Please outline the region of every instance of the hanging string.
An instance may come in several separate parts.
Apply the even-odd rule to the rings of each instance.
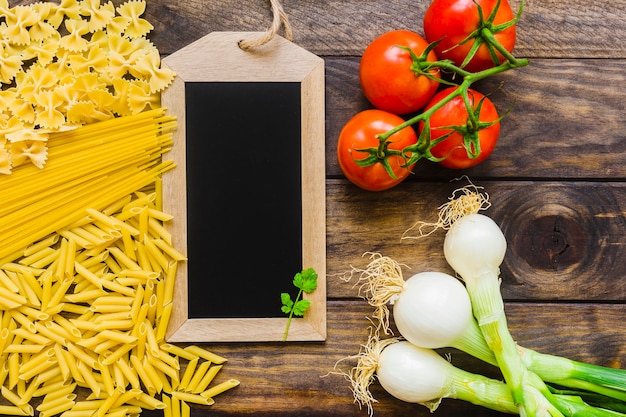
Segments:
[[[262,36],[257,39],[251,40],[241,40],[237,43],[242,50],[248,51],[268,43],[278,32],[280,30],[281,24],[284,25],[285,38],[290,41],[292,40],[293,36],[291,26],[281,4],[280,4],[279,0],[270,0],[273,16],[273,21],[271,26]]]

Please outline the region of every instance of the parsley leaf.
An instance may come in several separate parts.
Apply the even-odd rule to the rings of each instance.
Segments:
[[[289,315],[286,327],[284,334],[283,341],[286,341],[291,321],[293,316],[303,316],[310,306],[312,302],[301,298],[304,293],[312,293],[317,287],[317,281],[318,275],[312,267],[295,274],[293,281],[293,285],[299,289],[295,302],[288,293],[281,293],[281,300],[282,304],[281,311]]]

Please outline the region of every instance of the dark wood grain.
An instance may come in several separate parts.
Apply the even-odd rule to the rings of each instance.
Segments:
[[[318,343],[253,343],[209,344],[205,346],[229,359],[216,381],[238,377],[242,385],[218,397],[212,407],[193,407],[192,416],[253,416],[268,417],[367,416],[367,411],[355,405],[347,381],[336,375],[326,375],[338,360],[357,353],[366,339],[370,307],[358,295],[358,288],[342,279],[352,266],[365,267],[365,252],[379,252],[407,265],[406,276],[426,270],[450,271],[442,254],[443,232],[423,239],[401,240],[402,234],[417,221],[435,221],[437,208],[464,182],[450,181],[466,174],[489,194],[492,207],[486,212],[502,227],[509,245],[502,269],[502,289],[511,333],[519,344],[547,353],[611,367],[626,367],[626,327],[623,320],[626,315],[626,79],[626,0],[573,1],[528,0],[518,27],[517,56],[530,58],[530,65],[477,83],[474,87],[490,95],[501,113],[514,106],[502,123],[502,136],[494,153],[485,163],[467,171],[452,171],[421,160],[410,180],[385,193],[369,193],[356,188],[344,178],[336,162],[336,141],[343,124],[360,110],[370,107],[360,91],[358,76],[359,55],[373,38],[390,29],[407,29],[422,33],[421,19],[429,2],[408,0],[285,0],[281,1],[294,30],[294,43],[324,58],[326,74],[326,116],[328,340]],[[150,38],[164,57],[213,31],[262,31],[270,26],[271,12],[267,0],[201,0],[181,1],[147,0],[146,18],[155,26]],[[374,383],[375,417],[426,417],[432,414],[424,407],[395,400]],[[504,415],[454,400],[444,400],[434,416],[498,417]],[[497,370],[452,349],[445,349],[457,366],[499,378]],[[145,411],[142,416],[162,416],[163,412]],[[29,4],[35,0],[23,0],[10,5]]]
[[[626,299],[626,280],[618,278],[626,271],[626,259],[623,255],[626,244],[624,211],[626,213],[626,188],[624,183],[520,181],[508,182],[478,181],[477,185],[484,186],[492,204],[487,213],[501,226],[508,242],[508,251],[502,267],[502,290],[505,298],[518,300],[619,301]],[[373,251],[388,256],[407,266],[405,277],[427,270],[439,270],[452,273],[443,256],[443,230],[425,238],[401,240],[402,236],[415,222],[436,222],[437,208],[444,203],[456,188],[467,185],[467,181],[405,183],[383,194],[365,193],[340,180],[328,182],[327,214],[328,230],[327,236],[328,280],[329,295],[336,297],[356,297],[358,288],[339,279],[353,266],[364,268],[369,260],[362,254]]]
[[[520,22],[519,39],[516,49],[519,56],[553,58],[575,57],[582,58],[626,58],[626,4],[623,0],[611,2],[605,1],[591,3],[581,0],[563,2],[526,0],[525,12]],[[407,29],[422,33],[422,17],[428,2],[356,0],[343,1],[286,0],[282,3],[294,31],[294,41],[305,48],[321,56],[359,56],[368,43],[376,36],[392,29]],[[152,39],[164,54],[170,54],[210,31],[261,31],[269,27],[271,16],[267,1],[251,0],[244,3],[232,0],[171,2],[159,0],[148,0],[147,16],[149,20],[156,22]],[[510,1],[514,7],[519,7],[520,1]]]
[[[486,162],[464,172],[473,177],[609,179],[626,178],[626,166],[623,162],[623,156],[626,151],[626,120],[623,116],[626,109],[626,74],[623,70],[624,63],[619,60],[560,60],[533,59],[528,66],[507,72],[475,84],[474,88],[490,96],[501,114],[512,108],[501,124],[501,136],[493,153]],[[336,141],[344,124],[359,111],[371,107],[362,95],[358,82],[358,58],[326,59],[328,105],[327,120],[327,173],[332,176],[341,176],[336,157]],[[423,160],[416,165],[414,178],[418,180],[449,177],[455,173]]]
[[[583,0],[575,0],[566,2],[533,0],[527,0],[519,26],[516,53],[520,56],[542,58],[626,58],[626,4],[625,0],[588,2]],[[378,1],[374,0],[349,0],[345,1],[325,0],[282,0],[282,4],[294,32],[294,42],[320,56],[359,56],[368,43],[376,36],[391,29],[407,29],[422,33],[422,17],[428,3],[403,0]],[[236,0],[198,0],[173,2],[162,0],[148,0],[145,16],[155,27],[150,37],[164,55],[168,55],[213,31],[264,31],[270,26],[272,17],[268,2],[263,0],[249,0],[244,3]],[[31,4],[33,0],[10,1],[10,5]],[[510,0],[511,5],[516,8],[522,3],[517,0]],[[113,0],[112,4],[119,5],[124,0]]]
[[[369,323],[365,317],[371,315],[371,308],[363,301],[331,301],[328,306],[329,339],[323,343],[219,344],[211,346],[213,350],[230,358],[222,372],[230,377],[240,378],[243,382],[239,387],[216,398],[216,403],[210,407],[198,407],[193,410],[195,416],[228,416],[251,415],[289,416],[367,416],[366,410],[362,410],[354,403],[350,386],[342,376],[327,373],[355,366],[354,361],[344,359],[359,352],[361,346],[367,339]],[[625,308],[614,305],[507,303],[506,308],[512,334],[522,346],[544,352],[607,366],[620,366],[626,351],[622,341],[626,335],[626,329],[621,323]],[[380,417],[419,417],[432,415],[425,407],[401,402],[390,397],[376,384],[372,384],[372,393],[380,402],[374,406],[374,415]],[[444,401],[435,415],[447,416],[462,415],[470,417],[503,415],[461,401],[449,399]],[[499,379],[499,372],[462,352],[451,349],[441,349],[441,355],[449,354],[454,365],[472,372],[480,372]],[[544,331],[549,323],[550,332]]]

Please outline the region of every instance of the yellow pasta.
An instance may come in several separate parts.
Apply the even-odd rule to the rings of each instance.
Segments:
[[[37,320],[44,321],[46,320],[51,316],[47,313],[36,309],[27,305],[23,305],[19,307],[18,306],[17,311],[32,320]]]
[[[175,249],[170,243],[165,241],[161,239],[155,239],[153,242],[156,246],[169,256],[176,261],[182,261],[186,260],[186,256]]]
[[[82,337],[81,331],[75,326],[66,318],[59,314],[54,314],[53,317],[54,321],[60,325],[67,333],[71,341],[76,341]]]
[[[128,401],[132,404],[139,404],[142,408],[154,410],[159,409],[165,409],[165,404],[161,401],[149,395],[142,391],[134,401]]]
[[[216,364],[222,364],[226,362],[226,358],[220,356],[202,348],[198,346],[194,345],[190,345],[186,347],[185,346],[184,350],[204,359]]]
[[[32,255],[46,248],[49,248],[57,243],[59,239],[59,234],[51,234],[51,235],[31,245],[24,249],[23,254],[24,257],[27,258]]]
[[[22,305],[27,304],[27,298],[22,295],[13,292],[3,287],[0,287],[0,297],[1,297],[8,302],[12,303],[10,308],[17,308]]]
[[[34,414],[34,410],[32,410],[32,407],[28,408],[15,406],[0,405],[0,414],[10,416],[31,416]]]
[[[161,377],[161,373],[154,368],[148,359],[148,355],[145,355],[141,362],[144,370],[150,379],[153,383],[155,387],[156,393],[161,393],[164,387],[163,378]]]
[[[121,358],[134,348],[135,348],[136,344],[125,344],[120,346],[104,358],[103,363],[106,365],[111,365],[117,362]]]
[[[5,270],[0,270],[0,284],[1,288],[5,289],[10,292],[15,293],[19,292],[20,288],[16,285],[4,271]]]
[[[87,388],[91,389],[92,393],[97,396],[100,395],[101,387],[96,380],[93,373],[91,368],[88,368],[84,361],[78,361],[76,365],[78,370],[82,377]]]
[[[46,395],[43,400],[35,409],[41,413],[45,413],[49,415],[59,414],[60,412],[65,411],[69,409],[75,404],[74,399],[76,398],[76,394],[70,393],[61,396],[55,397],[56,396],[50,397]]]
[[[178,372],[179,368],[169,365],[161,360],[165,354],[160,358],[147,357],[153,367],[161,372],[170,378],[170,384],[172,389],[178,389],[180,376]]]
[[[175,417],[181,417],[181,402],[179,398],[174,396],[172,396],[170,400],[171,402],[172,412],[172,416]]]
[[[207,361],[203,361],[194,371],[191,378],[187,383],[185,387],[180,387],[188,392],[195,393],[199,393],[203,391],[198,389],[199,384],[211,365],[211,362]]]
[[[115,361],[115,366],[118,368],[128,381],[130,385],[133,389],[140,389],[140,384],[139,377],[136,372],[133,371],[131,367],[127,358],[121,358]]]
[[[176,345],[165,343],[160,345],[161,350],[172,354],[182,358],[190,361],[199,358],[199,355],[186,349],[180,347]]]
[[[188,385],[192,378],[198,364],[200,358],[196,358],[188,362],[187,366],[179,384],[179,389],[186,390]]]
[[[211,398],[217,395],[235,387],[239,385],[240,381],[233,379],[229,379],[215,386],[208,389],[200,394],[202,396],[207,398]]]
[[[162,396],[162,402],[163,402],[165,406],[163,412],[163,417],[172,417],[172,406],[171,397],[170,397],[166,395]]]
[[[37,241],[31,242],[11,254],[18,254],[0,267],[0,369],[0,384],[15,401],[23,403],[24,409],[12,404],[13,411],[24,411],[31,400],[43,397],[38,410],[41,416],[63,413],[64,417],[92,415],[121,415],[139,414],[141,408],[162,409],[169,415],[174,406],[168,400],[173,395],[179,416],[189,409],[188,403],[211,404],[213,400],[209,386],[225,359],[198,346],[179,347],[165,343],[165,334],[171,313],[177,264],[186,260],[167,241],[167,234],[155,222],[172,220],[170,216],[160,211],[156,205],[160,198],[151,186],[137,186],[137,182],[131,182],[141,191],[97,205],[98,209],[78,209],[79,213],[66,212],[66,221]],[[74,394],[79,387],[91,392],[85,401],[75,402]],[[76,152],[84,145],[69,139],[71,135],[65,132],[66,142]],[[57,169],[65,153],[58,147],[58,159],[45,168]],[[186,366],[181,366],[180,360],[187,361]],[[0,237],[3,232],[0,216]],[[126,180],[117,176],[118,182]]]
[[[198,394],[189,393],[187,392],[175,391],[172,393],[172,397],[177,399],[182,402],[183,401],[198,404],[206,405],[210,405],[214,404],[214,400],[210,397],[206,397]]]
[[[4,352],[9,353],[38,353],[42,350],[44,346],[40,345],[26,344],[12,344],[5,347]]]
[[[18,336],[24,339],[40,345],[43,347],[47,345],[52,343],[52,340],[40,334],[31,332],[23,328],[17,328],[11,332],[14,336]]]
[[[169,303],[163,307],[162,315],[158,317],[156,335],[156,339],[158,343],[162,343],[165,338],[171,315],[172,315],[173,304]]]
[[[157,392],[156,383],[152,380],[150,376],[146,371],[141,360],[136,357],[135,355],[131,355],[130,358],[131,363],[139,378],[148,391],[148,394],[153,395]]]
[[[222,369],[223,365],[216,365],[210,367],[195,388],[199,392],[205,392],[208,387],[215,377],[220,370]]]
[[[190,417],[190,406],[184,401],[182,401],[181,404],[181,417]]]
[[[49,382],[47,381],[54,381],[59,378],[62,378],[61,372],[60,368],[56,367],[52,367],[38,375],[36,378],[38,384],[45,384]],[[77,382],[80,379],[76,378]],[[71,366],[70,364],[70,368],[71,370]]]
[[[49,358],[41,357],[36,363],[33,367],[27,370],[21,369],[20,370],[19,378],[23,380],[29,380],[54,366],[54,367],[58,366],[58,362],[57,362],[56,358]]]
[[[17,322],[28,330],[32,332],[39,331],[38,326],[44,326],[39,322],[35,323],[28,317],[21,313],[17,309],[9,310],[12,317]]]

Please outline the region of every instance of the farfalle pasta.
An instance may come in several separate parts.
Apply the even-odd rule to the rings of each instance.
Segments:
[[[40,168],[44,167],[47,157],[47,134],[113,118],[137,114],[160,106],[160,92],[171,84],[175,75],[173,71],[161,67],[160,54],[154,45],[146,38],[153,28],[152,24],[141,17],[146,9],[146,0],[130,0],[116,7],[111,3],[98,0],[61,0],[58,4],[54,2],[38,2],[31,5],[10,7],[7,0],[0,0],[0,74],[0,174],[10,174],[16,166],[29,162]]]

